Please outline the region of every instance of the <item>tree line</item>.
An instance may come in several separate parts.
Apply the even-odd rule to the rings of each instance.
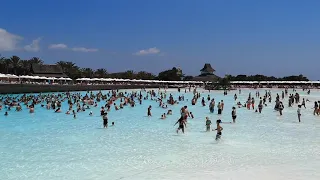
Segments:
[[[149,72],[143,71],[136,72],[132,70],[128,70],[123,72],[109,73],[105,68],[100,68],[95,70],[91,68],[82,68],[78,66],[73,62],[69,61],[59,61],[55,63],[60,66],[65,74],[69,77],[73,79],[82,78],[84,77],[89,78],[111,78],[132,79],[136,79],[153,80],[157,79],[164,80],[182,80],[183,75],[181,70],[175,67],[169,70],[161,72],[157,75]],[[44,61],[37,57],[32,58],[27,60],[22,59],[18,56],[14,56],[7,58],[0,55],[0,73],[6,74],[25,75],[32,75],[32,69],[31,71],[32,64],[36,64],[43,65]]]
[[[184,75],[181,69],[175,67],[161,72],[157,75],[149,72],[143,71],[136,72],[132,70],[128,70],[123,72],[109,73],[105,68],[100,68],[95,70],[91,68],[82,68],[78,66],[74,63],[70,61],[59,61],[55,63],[60,66],[65,74],[70,78],[75,79],[84,77],[91,78],[110,78],[133,79],[156,80],[174,81],[185,80],[192,80],[193,76],[188,76]],[[0,55],[0,72],[5,74],[26,75],[31,75],[32,72],[31,69],[32,64],[37,64],[41,65],[44,64],[44,61],[37,57],[32,58],[27,60],[23,59],[17,56],[14,56],[7,58]],[[273,76],[255,75],[248,76],[246,75],[240,75],[234,76],[230,75],[227,75],[219,80],[226,81],[308,81],[308,78],[302,75],[294,76],[290,76],[278,78]]]
[[[296,75],[281,77],[267,76],[258,74],[256,75],[240,75],[234,76],[230,75],[226,75],[224,78],[228,79],[230,81],[309,81],[309,79],[301,74],[300,75]]]

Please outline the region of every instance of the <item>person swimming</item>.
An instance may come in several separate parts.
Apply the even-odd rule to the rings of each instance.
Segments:
[[[162,114],[160,119],[166,119],[166,114],[164,113]]]

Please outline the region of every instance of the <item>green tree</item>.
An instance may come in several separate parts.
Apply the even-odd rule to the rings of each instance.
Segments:
[[[145,71],[141,71],[136,74],[136,79],[153,80],[157,77],[151,73]]]
[[[225,90],[229,88],[230,86],[230,81],[228,77],[223,77],[225,78],[220,78],[218,82],[221,88]]]
[[[60,61],[55,64],[60,65],[64,73],[69,77],[73,79],[76,79],[81,77],[81,72],[79,67],[75,65],[76,64],[72,62]]]
[[[5,57],[2,57],[0,53],[0,72],[5,72],[6,70]]]
[[[126,79],[135,79],[135,74],[133,70],[127,70],[129,71],[125,71],[122,75],[124,76],[121,78]]]
[[[82,68],[81,71],[82,77],[93,78],[94,74],[94,71],[90,68]]]
[[[13,70],[13,73],[16,74],[17,74],[18,71],[21,67],[21,61],[19,57],[17,56],[12,56],[10,59],[10,66]]]
[[[37,57],[35,57],[31,58],[30,60],[28,60],[30,64],[38,64],[42,65],[44,63],[42,59],[41,61],[41,59]]]
[[[21,60],[21,68],[22,74],[26,75],[29,74],[30,74],[31,66],[32,65],[30,61],[28,60]]]
[[[193,76],[184,76],[183,79],[185,81],[191,81],[193,78]]]
[[[98,78],[106,78],[108,75],[107,70],[103,68],[99,68],[101,69],[97,69],[94,73],[94,76]]]
[[[171,68],[173,69],[163,71],[159,73],[158,78],[159,80],[170,81],[180,81],[183,76],[182,71],[181,69],[177,69],[176,67]]]

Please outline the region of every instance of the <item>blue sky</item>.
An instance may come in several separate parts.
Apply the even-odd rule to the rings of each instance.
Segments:
[[[182,68],[185,74],[198,75],[204,63],[210,63],[216,70],[218,75],[231,74],[259,74],[280,76],[304,74],[311,79],[315,80],[319,79],[320,35],[320,1],[312,0],[304,1],[292,0],[288,1],[276,0],[261,1],[255,0],[135,0],[56,0],[52,1],[28,0],[2,0],[1,5],[0,28],[0,53],[4,56],[17,55],[25,59],[33,57],[40,57],[47,63],[51,64],[61,60],[74,62],[81,67],[105,68],[110,72],[132,70],[138,71],[145,70],[156,74],[174,66]]]

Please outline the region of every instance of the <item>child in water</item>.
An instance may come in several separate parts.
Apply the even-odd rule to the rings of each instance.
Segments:
[[[166,119],[166,114],[164,114],[166,113],[162,114],[160,119]]]
[[[192,113],[191,111],[190,114],[190,115],[193,120],[194,117]]]
[[[207,116],[206,119],[206,131],[209,132],[211,127],[212,122],[211,121]]]

